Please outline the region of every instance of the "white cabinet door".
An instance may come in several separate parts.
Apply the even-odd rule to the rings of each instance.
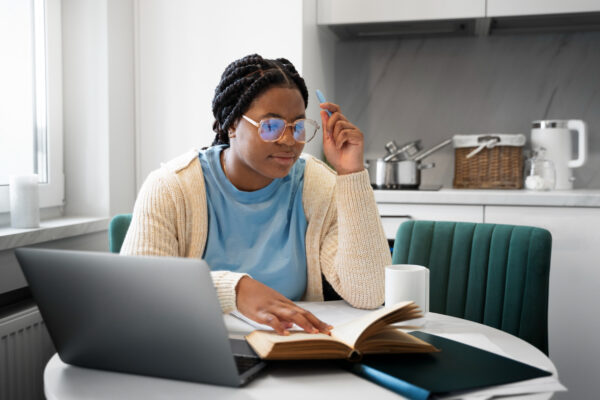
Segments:
[[[509,16],[530,15],[556,14],[565,13],[578,13],[600,11],[600,1],[598,0],[503,0],[487,0],[487,5],[486,16],[491,17]]]
[[[419,220],[453,221],[470,222],[483,222],[483,206],[472,205],[446,205],[442,204],[438,205],[422,204],[380,203],[379,202],[378,207],[385,233],[388,239],[394,239],[398,228],[402,222],[410,219]]]
[[[552,249],[549,304],[549,353],[558,370],[560,380],[568,389],[567,397],[575,399],[593,398],[597,396],[597,380],[600,375],[600,347],[596,336],[600,329],[600,321],[598,309],[600,305],[600,208],[548,207],[529,207],[485,206],[485,222],[535,226],[547,229],[552,233]]]
[[[454,0],[450,1],[444,0],[318,0],[318,25],[324,25],[393,22],[450,19],[485,17],[485,0]]]

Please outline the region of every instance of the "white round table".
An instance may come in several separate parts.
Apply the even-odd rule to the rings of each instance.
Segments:
[[[399,395],[344,370],[333,370],[317,363],[295,368],[269,368],[243,388],[224,387],[82,368],[64,364],[56,353],[48,363],[44,372],[45,394],[48,400],[115,399],[258,399],[262,400],[315,399],[400,399]],[[429,313],[422,331],[443,336],[510,357],[517,360],[557,374],[556,368],[548,357],[534,346],[510,334],[484,325],[461,319],[433,313]],[[235,337],[249,332],[253,329],[245,323],[227,314],[225,320],[230,334]],[[546,399],[552,397],[552,392],[511,398]]]

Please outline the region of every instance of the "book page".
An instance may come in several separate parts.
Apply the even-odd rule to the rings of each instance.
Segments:
[[[328,335],[320,333],[313,334],[301,332],[292,332],[287,336],[280,335],[272,331],[255,331],[245,337],[250,345],[262,359],[313,359],[336,358],[343,358],[348,357],[353,350],[338,340]]]
[[[274,344],[279,343],[283,343],[303,341],[316,341],[320,340],[331,341],[337,342],[338,340],[328,335],[321,333],[307,333],[298,331],[290,332],[290,335],[280,335],[273,331],[256,331],[247,336],[262,336],[261,340],[264,340]]]
[[[331,331],[332,335],[349,346],[350,347],[354,348],[357,341],[363,333],[365,331],[371,326],[377,322],[387,317],[391,319],[396,319],[389,317],[413,302],[406,301],[387,308],[382,308],[372,311],[370,311],[364,315],[356,319],[341,325],[337,326]]]
[[[335,327],[342,324],[352,321],[372,312],[374,311],[372,310],[361,309],[352,307],[350,304],[343,300],[336,300],[338,301],[315,302],[296,302],[297,305],[309,311],[322,321]]]
[[[354,308],[342,299],[336,301],[318,302],[295,302],[298,306],[309,311],[322,321],[334,327],[356,319],[374,311]],[[248,318],[237,310],[230,313],[230,314],[256,329],[261,330],[274,331],[270,326],[259,323]],[[289,331],[303,331],[299,326],[295,325]]]

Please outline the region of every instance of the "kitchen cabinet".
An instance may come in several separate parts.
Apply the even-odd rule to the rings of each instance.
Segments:
[[[600,208],[566,207],[539,207],[485,206],[485,222],[535,226],[547,229],[552,233],[552,250],[549,297],[549,349],[550,355],[558,370],[561,381],[568,387],[568,398],[587,398],[597,391],[596,379],[600,374],[600,353],[596,333],[600,331],[600,321],[596,307],[600,302]]]
[[[485,0],[455,0],[451,1],[439,0],[372,0],[368,1],[362,0],[318,0],[318,7],[317,12],[319,25],[328,25],[370,23],[398,22],[432,20],[475,18],[485,16]]]
[[[409,219],[418,220],[458,221],[469,222],[483,222],[483,206],[477,205],[458,205],[436,204],[378,203],[378,207],[386,237],[390,240],[395,239],[397,230],[401,223]]]
[[[327,26],[341,38],[431,34],[468,34],[487,35],[489,30],[506,31],[514,30],[563,29],[577,30],[583,25],[597,26],[600,16],[600,1],[596,0],[507,0],[457,0],[453,1],[433,0],[370,0],[317,0],[317,25]],[[522,19],[517,17],[536,17]]]
[[[596,0],[571,0],[567,1],[561,0],[487,0],[487,5],[486,16],[491,17],[516,16],[534,15],[557,14],[579,13],[596,12],[600,11],[600,1]]]

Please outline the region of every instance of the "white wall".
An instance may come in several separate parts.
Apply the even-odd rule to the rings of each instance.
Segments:
[[[134,110],[134,99],[133,0],[62,0],[63,56],[63,100],[66,215],[105,216],[131,211],[135,197]]]
[[[303,55],[302,74],[305,80],[309,93],[309,102],[306,113],[307,117],[318,121],[321,126],[319,102],[315,94],[315,89],[320,89],[329,101],[339,104],[339,99],[335,99],[335,72],[334,68],[335,46],[338,40],[336,36],[329,28],[317,26],[317,0],[303,0],[303,16],[302,49]],[[322,129],[319,135],[305,146],[304,151],[322,159]]]
[[[89,0],[63,0],[62,8],[63,44],[63,99],[64,153],[66,212],[72,215],[107,215],[108,199],[98,194],[108,193],[108,120],[107,63],[106,2]]]
[[[229,0],[206,2],[191,0],[136,0],[136,109],[137,115],[136,152],[138,161],[137,170],[137,188],[141,185],[148,173],[159,167],[160,162],[166,161],[193,147],[198,149],[211,144],[213,140],[211,102],[222,72],[229,63],[248,54],[257,53],[267,58],[287,57],[302,74],[302,0],[259,0],[255,1]]]
[[[108,197],[109,207],[108,212],[110,216],[121,213],[128,213],[132,211],[136,195],[135,177],[135,83],[134,74],[135,70],[134,31],[134,0],[107,0],[107,9],[108,77],[107,81],[108,93],[108,122],[109,190]]]

